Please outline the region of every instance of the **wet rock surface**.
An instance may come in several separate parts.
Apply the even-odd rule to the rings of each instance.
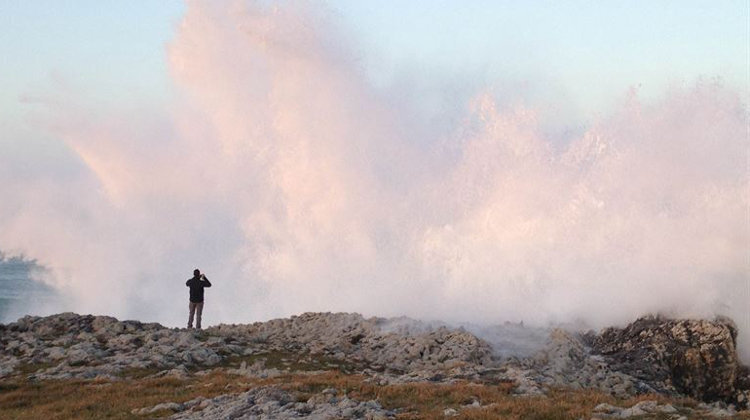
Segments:
[[[612,368],[648,382],[658,391],[685,395],[705,401],[720,401],[733,402],[745,406],[747,402],[748,380],[747,368],[743,367],[737,357],[736,346],[737,328],[730,319],[720,318],[713,321],[701,320],[672,320],[656,317],[644,317],[622,329],[608,328],[592,340],[593,352],[602,355]]]
[[[417,382],[448,383],[467,381],[486,384],[513,383],[515,395],[543,395],[552,387],[595,389],[620,398],[652,392],[697,398],[724,406],[706,406],[704,412],[747,408],[750,373],[738,361],[736,351],[736,329],[730,320],[670,320],[652,317],[643,318],[622,329],[610,328],[598,333],[581,334],[561,329],[529,329],[516,325],[483,328],[489,342],[462,328],[454,328],[438,323],[423,323],[403,318],[365,318],[357,314],[310,313],[261,323],[215,326],[202,331],[168,328],[158,324],[118,320],[111,317],[67,313],[44,317],[26,317],[0,327],[0,380],[23,374],[30,380],[93,379],[116,381],[138,372],[155,377],[171,377],[183,380],[219,368],[232,374],[255,379],[274,378],[292,371],[313,374],[332,369],[363,375],[367,382],[383,385]],[[205,399],[140,408],[137,414],[146,416],[161,411],[173,412],[175,418],[388,418],[395,415],[372,401],[358,401],[324,392],[306,401],[273,386]],[[602,407],[597,413],[600,418],[621,416],[642,411],[670,409],[646,405],[619,409]],[[510,331],[513,337],[530,337],[534,344],[514,345],[512,351],[504,346],[504,333]]]

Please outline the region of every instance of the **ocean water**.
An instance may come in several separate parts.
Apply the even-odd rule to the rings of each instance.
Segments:
[[[19,317],[34,311],[30,308],[40,308],[46,306],[55,299],[56,295],[52,288],[32,279],[32,272],[41,268],[32,262],[17,258],[0,258],[0,322],[5,323],[13,321]]]

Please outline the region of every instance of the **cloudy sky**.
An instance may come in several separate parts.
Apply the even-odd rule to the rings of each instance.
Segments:
[[[384,86],[404,78],[424,84],[469,78],[480,83],[513,85],[530,99],[555,97],[565,101],[567,109],[582,121],[612,105],[629,87],[638,87],[644,95],[660,94],[667,84],[691,83],[698,77],[721,77],[726,83],[748,90],[748,2],[740,0],[704,1],[496,1],[492,0],[368,1],[330,0],[324,3],[338,24],[343,26],[373,83]],[[0,85],[0,104],[5,144],[16,135],[28,136],[24,119],[28,110],[22,99],[45,89],[54,81],[64,81],[99,99],[118,101],[164,101],[170,94],[165,52],[185,9],[183,2],[174,0],[152,1],[83,0],[73,1],[39,0],[6,0],[1,3],[0,52],[6,58]]]

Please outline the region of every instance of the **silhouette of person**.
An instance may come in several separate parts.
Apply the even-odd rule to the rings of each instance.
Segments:
[[[193,277],[187,280],[186,286],[190,288],[189,309],[189,318],[187,328],[192,329],[194,317],[197,311],[196,326],[197,329],[201,329],[201,323],[204,300],[204,288],[212,286],[207,277],[201,273],[199,269],[195,269]]]

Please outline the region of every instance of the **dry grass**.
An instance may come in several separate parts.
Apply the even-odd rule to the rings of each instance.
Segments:
[[[603,402],[623,406],[629,406],[646,399],[682,406],[694,406],[696,402],[689,400],[672,400],[663,396],[649,395],[621,401],[602,393],[589,390],[576,391],[560,389],[551,390],[546,396],[520,397],[512,395],[513,383],[476,384],[463,381],[452,384],[420,383],[381,386],[367,381],[363,375],[348,374],[336,369],[317,374],[290,374],[268,379],[256,380],[229,374],[223,369],[216,369],[205,375],[183,380],[172,378],[150,378],[139,375],[117,381],[104,381],[66,380],[33,382],[22,378],[0,381],[0,419],[85,419],[116,418],[120,419],[143,418],[130,413],[135,408],[150,407],[163,402],[184,402],[200,396],[208,398],[222,394],[244,392],[255,386],[276,385],[293,392],[303,401],[326,388],[335,388],[342,395],[359,400],[377,400],[387,409],[398,409],[398,419],[427,419],[442,418],[445,408],[458,409],[457,419],[567,419],[590,418],[594,407]],[[473,408],[463,407],[477,400],[482,406]],[[738,418],[750,419],[750,414]],[[169,411],[155,414],[170,415]]]
[[[598,391],[586,390],[553,389],[544,396],[525,397],[512,394],[514,387],[513,383],[489,384],[479,384],[463,381],[451,384],[429,383],[425,382],[382,386],[366,381],[366,377],[359,375],[347,375],[340,372],[332,371],[310,376],[291,376],[280,379],[279,383],[285,389],[298,392],[302,401],[326,388],[335,388],[341,394],[360,401],[377,400],[386,408],[398,410],[397,418],[402,420],[443,418],[444,409],[453,408],[459,411],[455,419],[532,419],[570,419],[591,418],[595,407],[602,402],[628,408],[643,400],[655,400],[661,404],[668,403],[678,407],[696,407],[698,402],[690,399],[673,399],[660,395],[643,395],[622,401]],[[750,413],[746,412],[736,418],[750,419]],[[478,400],[480,407],[464,407]],[[668,415],[648,418],[669,419]]]
[[[171,378],[152,378],[128,379],[119,381],[79,380],[54,380],[37,382],[22,380],[0,382],[0,419],[90,419],[111,418],[126,419],[139,417],[131,414],[131,410],[170,401],[183,402],[200,396],[209,397],[231,392],[241,392],[245,390],[234,377],[220,372],[215,372],[187,381]]]

